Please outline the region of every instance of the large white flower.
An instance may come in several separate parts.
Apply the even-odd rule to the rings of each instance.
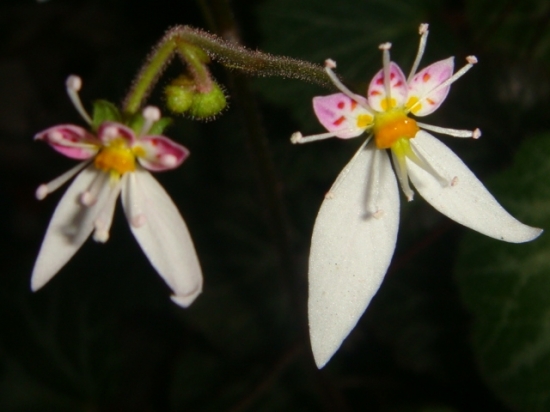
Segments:
[[[442,128],[417,122],[409,115],[424,116],[436,110],[447,96],[451,84],[478,62],[474,56],[467,57],[468,64],[453,75],[453,57],[439,61],[416,73],[426,42],[429,27],[425,24],[420,26],[421,41],[415,61],[408,78],[390,58],[388,42],[379,46],[383,51],[383,67],[370,82],[366,98],[353,93],[340,82],[332,70],[336,64],[327,59],[326,70],[342,93],[313,98],[314,111],[328,133],[304,137],[298,132],[292,135],[292,143],[304,143],[331,137],[350,138],[369,132],[368,138],[338,177],[322,204],[313,231],[309,264],[309,325],[313,354],[318,368],[325,365],[357,323],[381,284],[394,252],[399,220],[399,199],[397,179],[408,201],[412,200],[414,193],[409,184],[409,179],[425,200],[442,213],[461,224],[493,238],[516,243],[529,241],[539,236],[542,230],[524,225],[506,212],[460,159],[447,147],[423,129],[458,137],[479,138],[480,130],[469,131]]]
[[[38,199],[42,199],[76,175],[75,179],[60,201],[50,222],[32,273],[31,288],[36,291],[46,284],[73,256],[93,232],[93,239],[99,242],[107,242],[117,199],[120,195],[125,214],[134,235],[150,262],[173,291],[172,301],[184,307],[189,306],[202,290],[202,274],[194,247],[186,226],[176,207],[164,189],[148,171],[161,171],[177,168],[190,153],[187,149],[164,136],[147,134],[155,122],[161,118],[158,108],[148,107],[143,112],[144,123],[138,136],[128,127],[117,122],[105,121],[97,128],[97,136],[76,125],[58,125],[36,134],[35,139],[47,142],[56,150],[67,157],[83,161],[50,183],[39,186],[36,193]],[[67,81],[68,90],[78,110],[90,124],[92,120],[84,111],[76,93],[81,83],[79,78],[72,76]]]

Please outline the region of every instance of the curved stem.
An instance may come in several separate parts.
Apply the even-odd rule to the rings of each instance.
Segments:
[[[160,42],[158,46],[154,49],[147,61],[138,74],[123,104],[122,110],[126,113],[133,114],[137,112],[141,107],[143,102],[158,79],[160,75],[173,56],[176,48],[176,42],[173,38]]]
[[[176,26],[168,31],[155,48],[138,74],[131,89],[123,103],[123,112],[133,114],[139,110],[163,71],[174,55],[178,53],[189,67],[199,87],[204,86],[207,90],[212,81],[204,60],[200,54],[205,53],[210,57],[228,68],[238,70],[248,74],[260,76],[278,76],[306,81],[330,88],[332,83],[323,66],[284,56],[279,56],[248,49],[232,41],[226,40],[202,30],[186,26]]]

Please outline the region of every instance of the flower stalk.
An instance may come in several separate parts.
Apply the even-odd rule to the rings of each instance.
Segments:
[[[333,88],[332,83],[323,66],[284,56],[279,56],[248,49],[236,43],[221,38],[217,36],[189,26],[176,26],[168,31],[156,46],[137,76],[129,93],[123,103],[123,112],[130,114],[134,114],[138,112],[165,68],[177,53],[187,66],[199,92],[203,93],[207,92],[214,82],[207,67],[208,57],[231,69],[235,69],[248,74],[265,77],[278,76],[306,81],[326,87]]]

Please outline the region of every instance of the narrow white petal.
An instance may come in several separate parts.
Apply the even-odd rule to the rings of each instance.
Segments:
[[[399,197],[397,184],[388,155],[384,151],[376,149],[372,142],[358,153],[341,173],[325,199],[318,214],[313,232],[309,264],[309,299],[308,304],[310,335],[313,354],[318,368],[323,367],[337,350],[355,325],[378,289],[386,272],[394,251],[399,219]]]
[[[411,141],[413,148],[423,156],[439,174],[448,179],[449,185],[444,185],[435,177],[407,159],[410,178],[417,190],[432,206],[445,215],[461,224],[488,236],[501,240],[514,243],[526,242],[532,240],[541,234],[543,230],[525,225],[513,217],[501,206],[463,162],[445,145],[436,138],[425,132],[421,131]]]
[[[63,196],[54,213],[48,227],[32,273],[31,282],[31,288],[34,292],[39,289],[49,281],[71,258],[78,250],[93,230],[93,222],[107,192],[101,191],[98,196],[98,200],[93,206],[87,207],[83,206],[80,201],[81,194],[88,188],[99,172],[91,164],[79,174]]]
[[[202,290],[202,275],[200,265],[189,232],[178,210],[164,189],[149,172],[138,167],[134,173],[135,178],[126,179],[122,188],[122,200],[125,213],[131,229],[147,258],[165,281],[172,289],[174,293],[171,300],[180,305],[186,307],[190,305]]]

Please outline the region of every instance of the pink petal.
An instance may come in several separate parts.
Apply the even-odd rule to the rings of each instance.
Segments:
[[[98,137],[103,145],[107,145],[113,140],[117,139],[121,139],[125,140],[128,146],[131,146],[135,143],[136,139],[134,132],[129,128],[119,123],[113,122],[105,122],[100,125],[98,132]]]
[[[358,136],[364,132],[366,128],[372,125],[374,116],[371,112],[343,93],[338,93],[333,95],[313,97],[313,104],[314,111],[320,122],[329,132],[334,132],[335,136],[341,138],[350,138]]]
[[[35,140],[42,140],[51,145],[58,152],[70,158],[82,160],[91,158],[96,154],[101,143],[97,138],[86,130],[78,126],[68,124],[66,125],[60,125],[49,128],[39,133],[35,136]]]
[[[132,147],[141,165],[145,168],[152,171],[161,171],[173,169],[179,166],[189,155],[189,151],[185,147],[174,142],[170,139],[164,136],[159,135],[157,136],[145,136],[138,139]]]
[[[418,99],[423,101],[412,107],[411,112],[418,116],[425,116],[435,111],[445,99],[450,89],[450,85],[446,87],[441,88],[434,92],[431,91],[452,76],[454,67],[454,58],[451,57],[447,59],[439,61],[423,69],[414,76],[409,85],[409,99],[408,106]]]
[[[391,61],[389,70],[390,82],[390,96],[392,100],[392,107],[402,107],[406,102],[408,93],[408,89],[405,75],[403,73],[397,64]],[[369,85],[367,93],[368,103],[374,110],[382,112],[387,110],[387,96],[384,84],[384,74],[382,68],[374,77]]]

